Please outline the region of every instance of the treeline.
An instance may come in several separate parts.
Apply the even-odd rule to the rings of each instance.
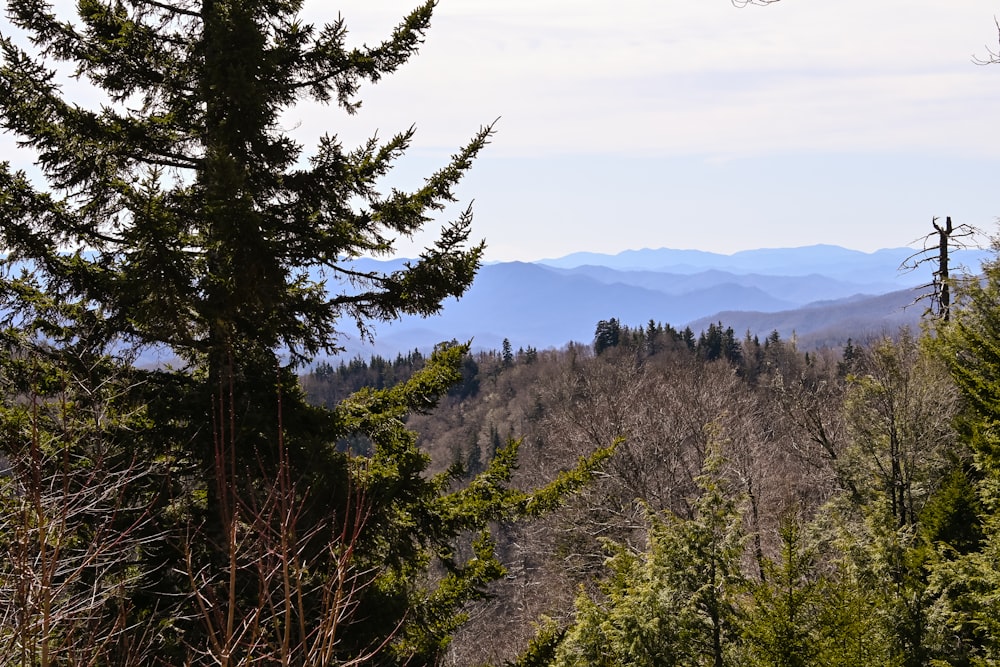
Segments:
[[[593,346],[595,354],[599,355],[608,350],[620,347],[642,352],[651,356],[659,352],[685,348],[704,361],[723,359],[740,366],[746,361],[749,371],[762,362],[769,348],[783,343],[777,330],[771,332],[762,344],[757,336],[747,332],[742,339],[737,338],[734,329],[720,322],[711,324],[696,337],[689,326],[680,331],[669,324],[649,320],[645,327],[631,327],[621,324],[615,317],[597,322]]]
[[[350,46],[345,21],[315,27],[303,21],[300,3],[218,0],[199,4],[79,2],[72,13],[37,2],[8,2],[8,19],[27,39],[0,39],[0,126],[37,160],[31,177],[0,162],[0,661],[14,665],[361,665],[383,667],[458,665],[987,665],[1000,659],[1000,266],[958,294],[950,322],[844,350],[801,355],[792,341],[747,342],[719,324],[697,339],[664,328],[644,337],[606,321],[600,345],[468,355],[468,346],[442,343],[428,356],[322,368],[300,381],[301,364],[334,351],[350,324],[368,336],[374,323],[435,313],[471,287],[486,246],[473,238],[471,208],[443,221],[463,176],[494,133],[485,125],[414,190],[383,189],[387,174],[413,141],[414,129],[344,147],[334,132],[317,138],[311,151],[287,133],[299,101],[329,103],[353,114],[363,86],[393,73],[416,53],[430,25],[436,2],[421,3],[375,46]],[[391,270],[366,267],[359,257],[394,257],[397,242],[423,233],[438,231],[417,257]],[[177,365],[145,369],[135,362],[147,349],[169,350]],[[306,402],[304,387],[327,390],[322,407]],[[63,91],[52,74],[73,70],[76,83]]]
[[[905,330],[832,349],[803,351],[774,332],[761,341],[717,323],[698,335],[655,323],[634,329],[608,319],[597,324],[593,344],[527,353],[479,352],[465,362],[477,371],[476,392],[446,397],[433,413],[411,415],[407,422],[432,460],[430,470],[449,471],[456,483],[483,469],[510,438],[521,443],[515,485],[528,488],[610,441],[618,445],[592,482],[553,513],[535,522],[497,525],[498,552],[508,575],[490,587],[490,597],[468,609],[470,621],[457,632],[444,664],[457,665],[991,665],[1000,655],[995,598],[1000,588],[993,566],[996,554],[994,409],[989,401],[999,393],[990,359],[972,361],[1000,331],[972,335],[993,325],[997,291],[978,293],[973,285],[949,323],[933,322],[923,334]]]
[[[647,326],[635,328],[620,324],[616,318],[597,322],[592,348],[595,355],[617,350],[647,356],[685,351],[704,361],[724,359],[734,365],[744,376],[755,377],[765,364],[772,363],[774,354],[786,345],[777,331],[772,331],[761,344],[758,336],[748,333],[739,340],[732,328],[716,322],[696,336],[689,327],[679,330],[670,325],[650,320]],[[417,348],[405,354],[399,353],[393,361],[375,353],[366,360],[361,354],[333,365],[329,360],[320,360],[300,380],[314,404],[332,407],[350,395],[364,388],[384,389],[405,381],[425,364],[426,358]],[[520,364],[530,365],[539,361],[539,351],[531,345],[514,350],[509,340],[504,338],[501,349],[473,352],[463,360],[463,380],[448,393],[468,397],[475,394],[482,378],[493,379],[504,369]],[[566,348],[575,354],[582,348],[574,342]],[[852,341],[847,341],[847,357],[851,357],[853,349]],[[811,358],[807,352],[804,357],[807,364]],[[542,354],[551,357],[552,350]]]
[[[367,362],[359,356],[347,361],[341,360],[337,366],[331,365],[329,361],[321,361],[314,365],[310,373],[303,379],[304,385],[314,403],[330,407],[337,405],[347,397],[364,388],[382,389],[394,386],[409,379],[414,372],[425,366],[426,356],[416,349],[405,354],[399,353],[394,361],[373,354]]]

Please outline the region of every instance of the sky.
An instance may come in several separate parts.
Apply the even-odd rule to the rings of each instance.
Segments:
[[[464,200],[475,199],[475,232],[486,239],[491,260],[534,260],[579,251],[614,252],[643,247],[691,248],[726,253],[758,247],[784,247],[828,243],[866,251],[907,245],[931,230],[931,217],[948,215],[993,233],[1000,210],[995,179],[1000,163],[1000,67],[974,64],[997,48],[996,2],[984,0],[787,0],[764,7],[735,8],[729,0],[442,0],[420,55],[396,74],[362,93],[363,110],[348,122],[322,116],[346,137],[377,128],[383,135],[416,124],[415,159],[400,172],[427,173],[480,126],[498,118],[497,134],[460,191]],[[352,0],[336,4],[355,40],[374,44],[413,3],[405,0]]]
[[[414,146],[389,179],[390,186],[415,187],[484,125],[496,121],[495,136],[457,192],[462,201],[440,221],[456,217],[459,208],[474,200],[474,237],[487,240],[487,261],[532,261],[582,251],[615,253],[628,249],[668,247],[730,253],[753,248],[833,244],[864,251],[908,245],[930,231],[932,216],[946,216],[993,233],[1000,212],[995,175],[1000,171],[1000,67],[974,64],[998,48],[996,0],[786,0],[763,7],[735,8],[729,0],[441,0],[421,52],[395,74],[361,90],[362,110],[350,117],[337,108],[308,105],[290,111],[282,121],[307,147],[322,133],[336,134],[348,146],[416,127]],[[306,0],[305,18],[320,23],[343,15],[353,44],[380,42],[417,0]],[[434,229],[398,247],[401,254],[411,256],[433,238]]]

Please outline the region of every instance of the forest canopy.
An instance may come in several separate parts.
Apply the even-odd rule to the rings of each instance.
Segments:
[[[485,249],[472,235],[472,209],[439,221],[456,201],[456,188],[494,133],[486,124],[413,191],[384,188],[384,178],[411,145],[415,129],[348,147],[333,133],[306,147],[288,135],[284,122],[307,100],[346,114],[358,113],[363,88],[395,72],[417,54],[434,17],[434,0],[419,5],[375,46],[352,46],[346,19],[310,26],[296,0],[82,0],[66,15],[39,0],[10,0],[8,19],[29,41],[0,36],[0,126],[36,159],[37,176],[0,164],[0,660],[8,664],[181,665],[988,665],[1000,660],[998,363],[1000,265],[990,262],[979,279],[951,284],[950,318],[829,349],[802,351],[775,332],[763,341],[718,322],[699,334],[655,322],[632,328],[613,316],[596,323],[593,345],[483,352],[457,340],[395,359],[308,366],[320,354],[335,353],[347,328],[371,336],[375,325],[408,314],[430,315],[471,285]],[[392,256],[397,242],[431,226],[438,239],[396,271],[365,271],[356,259]],[[167,350],[173,363],[141,368],[135,355],[148,348]],[[63,81],[68,71],[102,101],[91,109]]]

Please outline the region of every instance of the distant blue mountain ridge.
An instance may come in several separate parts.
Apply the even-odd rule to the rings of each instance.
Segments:
[[[631,250],[616,254],[580,253],[534,262],[503,262],[483,265],[471,289],[459,300],[449,299],[440,314],[429,318],[406,317],[397,322],[377,325],[374,347],[347,336],[345,356],[379,354],[387,356],[414,349],[426,350],[442,340],[472,340],[474,348],[498,349],[505,337],[516,347],[559,348],[571,341],[590,343],[597,321],[614,317],[628,326],[644,326],[650,319],[680,328],[690,325],[697,334],[711,322],[720,321],[741,333],[765,336],[776,329],[785,338],[794,334],[802,345],[838,345],[847,340],[917,322],[926,306],[913,305],[923,293],[918,288],[931,282],[933,266],[930,262],[906,272],[899,267],[918,252],[911,248],[895,248],[866,253],[827,244],[797,248],[757,249],[726,255],[693,250],[653,249]],[[974,273],[992,253],[979,250],[954,251],[952,267],[966,266]],[[356,267],[363,270],[400,268],[402,259],[387,263],[363,258]]]
[[[654,249],[629,250],[613,255],[593,253],[574,253],[558,259],[543,259],[537,263],[560,268],[573,268],[588,265],[602,266],[625,271],[649,270],[683,274],[698,273],[712,268],[737,274],[756,273],[767,275],[796,276],[815,274],[850,280],[860,273],[893,283],[900,281],[900,266],[919,251],[906,247],[883,249],[870,253],[852,250],[832,245],[814,245],[795,248],[768,248],[742,251],[729,255],[694,250]],[[983,259],[992,256],[988,252],[976,250],[953,250],[953,259],[977,269]]]
[[[614,318],[631,327],[643,326],[651,320],[681,329],[688,325],[697,334],[716,321],[732,327],[742,336],[746,332],[763,337],[776,330],[784,338],[795,335],[801,347],[841,345],[848,339],[894,330],[903,324],[916,325],[927,306],[919,301],[932,277],[933,263],[928,262],[911,271],[900,271],[900,265],[915,256],[912,248],[894,248],[868,253],[827,245],[751,250],[728,255],[691,250],[655,249],[631,250],[616,254],[580,253],[534,262],[504,262],[484,264],[469,291],[460,299],[447,299],[440,314],[427,318],[408,316],[396,322],[374,324],[375,344],[360,340],[348,321],[343,321],[342,358],[378,354],[388,358],[415,349],[425,351],[444,340],[472,341],[474,349],[499,349],[505,338],[517,347],[560,348],[572,341],[590,344],[598,320]],[[954,251],[951,264],[977,274],[981,263],[994,255],[982,250]],[[405,258],[384,261],[362,258],[352,263],[356,270],[387,272],[404,268]],[[149,351],[140,363],[164,363],[163,351]],[[349,285],[330,284],[331,291],[350,289]]]

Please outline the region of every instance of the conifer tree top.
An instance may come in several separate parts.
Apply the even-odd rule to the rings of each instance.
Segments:
[[[455,198],[453,190],[493,131],[488,125],[414,192],[381,191],[380,180],[409,145],[415,129],[347,149],[331,131],[310,152],[289,137],[282,124],[298,103],[312,99],[351,114],[358,110],[360,86],[394,72],[417,51],[430,24],[435,2],[425,2],[406,16],[386,40],[374,46],[350,47],[345,21],[315,27],[298,20],[302,2],[261,0],[184,2],[80,0],[73,20],[57,17],[45,2],[16,0],[7,4],[10,21],[29,35],[32,46],[22,49],[8,34],[0,42],[0,126],[35,152],[46,186],[40,187],[5,163],[0,171],[0,244],[9,259],[31,267],[33,277],[20,282],[17,289],[47,291],[96,313],[107,337],[120,336],[137,345],[164,343],[183,355],[251,354],[284,347],[298,359],[336,347],[340,317],[350,318],[367,334],[369,322],[437,312],[444,298],[461,295],[472,282],[484,245],[470,242],[471,210],[465,209],[415,261],[396,272],[359,271],[352,261],[361,256],[391,256],[396,239],[412,236]],[[64,94],[55,73],[68,67],[106,101],[99,109],[88,109]]]

